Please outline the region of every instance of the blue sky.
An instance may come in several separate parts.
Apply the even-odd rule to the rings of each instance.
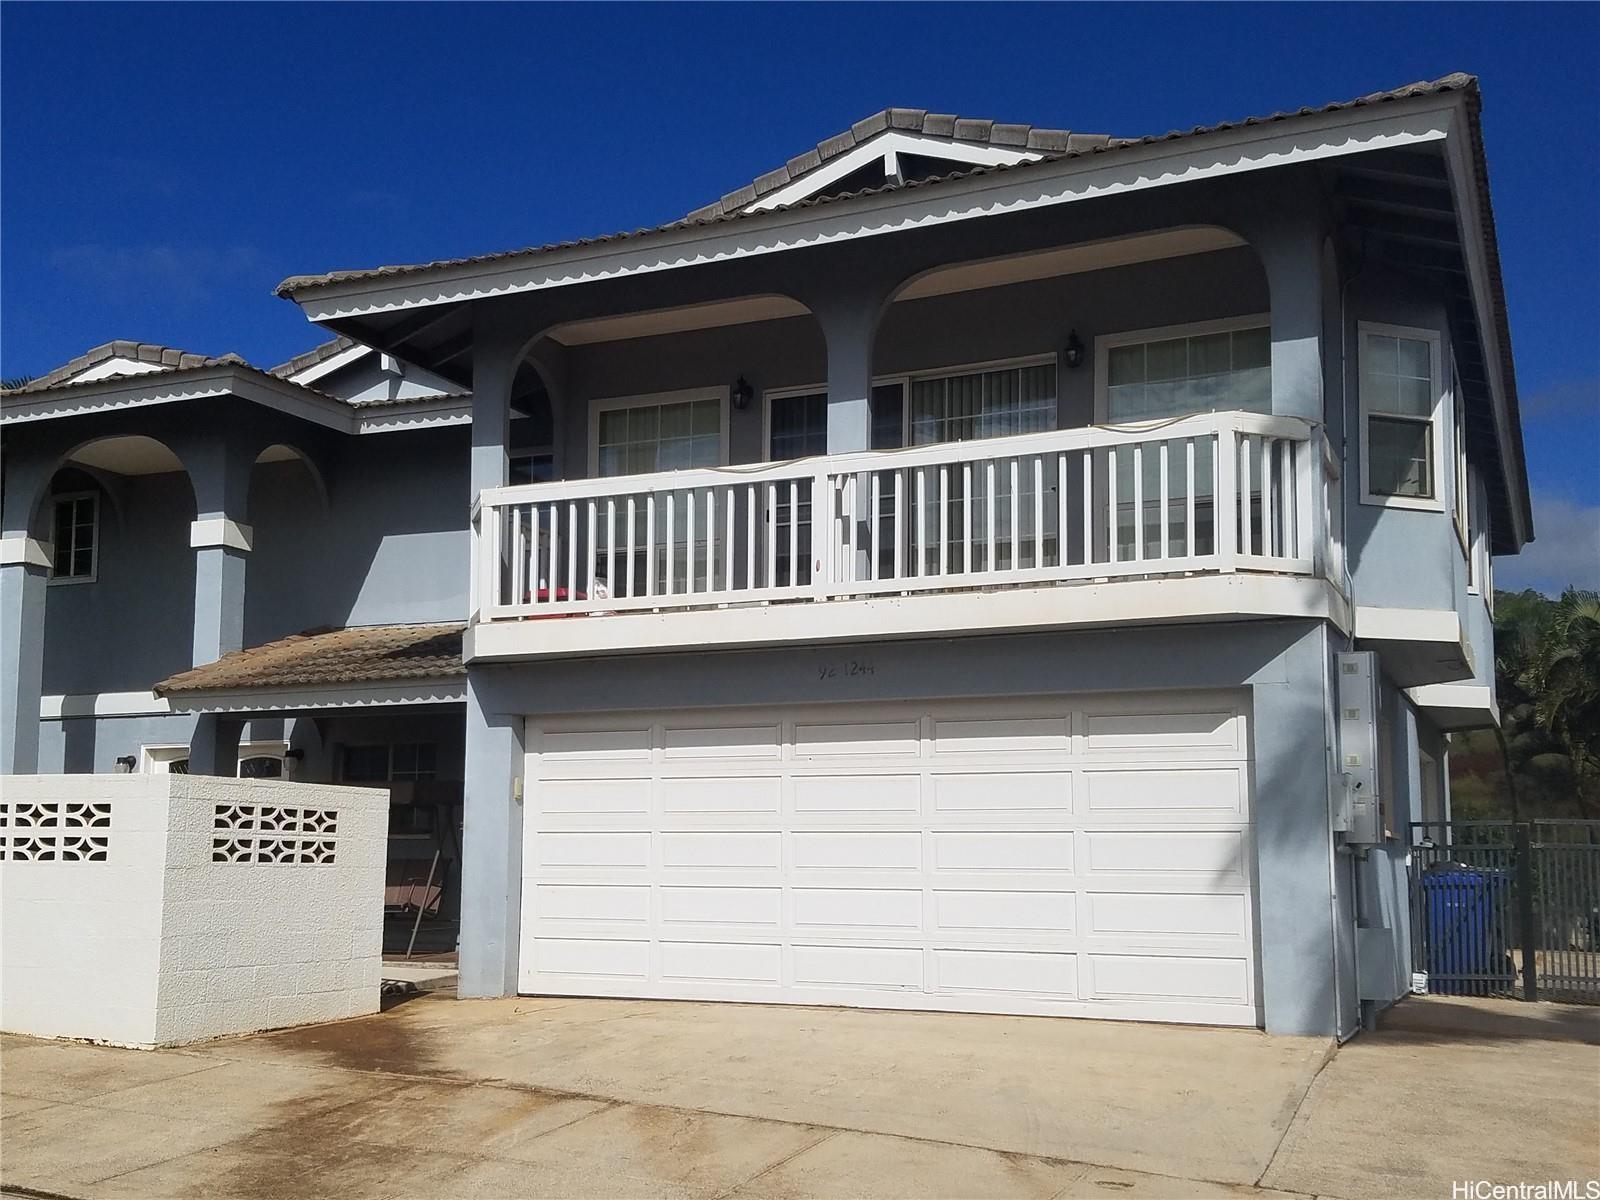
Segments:
[[[900,105],[1056,127],[1136,135],[1335,100],[1461,69],[1479,74],[1540,538],[1524,555],[1497,565],[1500,586],[1600,585],[1600,72],[1600,8],[1575,5],[1431,5],[695,6],[3,4],[0,17],[0,374],[40,373],[106,339],[133,338],[272,365],[322,340],[271,288],[287,274],[463,255],[654,224],[705,203],[879,108]]]

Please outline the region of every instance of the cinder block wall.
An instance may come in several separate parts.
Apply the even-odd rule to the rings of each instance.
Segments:
[[[223,779],[197,776],[78,775],[0,778],[0,850],[5,858],[0,886],[0,1029],[43,1036],[84,1038],[136,1046],[169,1045],[228,1034],[346,1017],[377,1010],[381,967],[382,906],[388,799],[384,791],[280,781]]]

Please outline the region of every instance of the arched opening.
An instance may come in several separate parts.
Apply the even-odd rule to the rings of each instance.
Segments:
[[[148,690],[152,682],[189,667],[191,659],[195,569],[189,531],[196,512],[194,491],[182,462],[167,444],[146,436],[121,436],[88,441],[62,456],[38,500],[34,526],[51,545],[51,565],[45,593],[42,694],[74,697]],[[94,718],[62,719],[60,758],[65,772],[95,769]]]
[[[295,632],[335,621],[328,602],[339,567],[329,515],[329,497],[324,477],[316,463],[304,450],[287,443],[274,443],[263,448],[252,463],[246,505],[247,520],[250,525],[249,584],[245,592],[244,645],[258,645]]]

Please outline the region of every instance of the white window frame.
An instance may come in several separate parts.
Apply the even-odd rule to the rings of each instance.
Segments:
[[[869,386],[873,389],[894,385],[902,387],[902,412],[901,447],[909,446],[911,417],[909,391],[911,384],[917,381],[1012,369],[1021,369],[1048,364],[1057,367],[1057,382],[1055,402],[1056,420],[1051,428],[1059,428],[1061,368],[1058,355],[1054,352],[1036,354],[900,372],[872,377]],[[802,395],[827,394],[827,383],[766,389],[762,392],[762,461],[770,461],[771,399]]]
[[[98,575],[98,556],[101,539],[101,506],[99,493],[91,490],[55,493],[50,496],[51,538],[55,537],[57,512],[60,504],[87,499],[92,503],[92,535],[90,572],[85,575],[59,575],[54,572],[54,561],[56,548],[53,539],[51,545],[51,570],[48,580],[49,584],[62,586],[95,583]]]
[[[1094,420],[1097,425],[1109,424],[1109,353],[1113,349],[1125,346],[1252,329],[1266,328],[1269,333],[1269,366],[1271,317],[1270,311],[1246,315],[1097,335],[1094,339]]]
[[[1360,502],[1365,505],[1443,513],[1447,503],[1442,483],[1447,467],[1445,428],[1448,417],[1447,390],[1443,383],[1441,366],[1442,340],[1437,330],[1362,321],[1358,324],[1356,374],[1361,490]],[[1366,339],[1370,335],[1395,337],[1424,341],[1429,344],[1434,401],[1431,413],[1433,496],[1428,498],[1376,494],[1371,491],[1369,476],[1369,410],[1365,384]],[[1379,417],[1395,415],[1379,413]]]
[[[168,774],[170,763],[180,760],[187,760],[190,755],[190,745],[183,743],[141,745],[139,769],[141,774]]]
[[[729,462],[730,386],[722,385],[625,396],[591,398],[589,406],[588,433],[588,478],[600,478],[598,468],[600,415],[608,411],[711,400],[719,402],[719,452],[717,465],[726,466]]]
[[[240,742],[235,762],[235,776],[240,777],[243,761],[253,758],[277,759],[282,765],[279,778],[287,778],[289,774],[289,762],[287,757],[288,743],[282,740]]]

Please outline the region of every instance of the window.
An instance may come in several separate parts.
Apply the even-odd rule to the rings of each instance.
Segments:
[[[825,454],[827,450],[826,391],[818,391],[799,394],[768,394],[768,459],[774,462]]]
[[[910,386],[910,445],[937,444],[1044,431],[1056,427],[1056,383],[1054,362],[955,375],[913,379]]]
[[[595,473],[597,478],[716,466],[722,462],[723,401],[715,396],[698,396],[693,398],[654,400],[631,403],[604,402],[597,412]]]
[[[97,533],[98,497],[93,493],[56,496],[54,508],[54,552],[52,578],[64,582],[70,581],[89,582],[95,578],[97,559]]]
[[[1179,336],[1153,338],[1145,334],[1102,340],[1102,368],[1098,373],[1104,388],[1101,419],[1115,423],[1167,418],[1228,409],[1265,413],[1271,410],[1270,339],[1268,327],[1253,320],[1246,326],[1218,329],[1211,325],[1187,327],[1192,331]]]
[[[343,753],[342,782],[362,784],[397,782],[410,782],[435,779],[437,772],[437,745],[433,743],[414,743],[407,743],[345,746]]]
[[[1438,494],[1437,465],[1440,457],[1438,407],[1441,392],[1438,386],[1439,339],[1435,333],[1364,324],[1361,328],[1360,387],[1365,502],[1437,509],[1442,507]]]

